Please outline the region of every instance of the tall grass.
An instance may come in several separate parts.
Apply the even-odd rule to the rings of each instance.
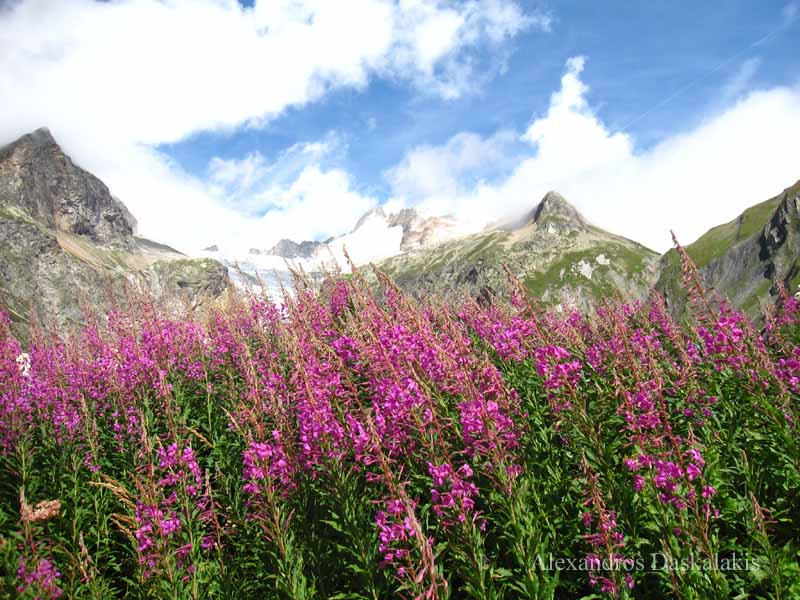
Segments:
[[[517,290],[508,305],[414,303],[381,277],[382,293],[376,296],[360,275],[329,281],[320,293],[304,289],[278,307],[257,297],[235,299],[203,321],[172,319],[145,305],[132,313],[113,312],[67,337],[37,335],[25,351],[11,335],[7,317],[0,326],[0,598],[268,598],[299,599],[460,598],[800,598],[800,449],[797,420],[800,379],[800,304],[785,294],[760,331],[732,308],[707,299],[685,254],[684,273],[694,317],[687,327],[674,323],[660,298],[633,305],[602,304],[590,315],[544,312]]]

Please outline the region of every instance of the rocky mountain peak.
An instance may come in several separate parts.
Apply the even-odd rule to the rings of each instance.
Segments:
[[[25,339],[34,318],[58,327],[67,327],[85,321],[87,308],[104,312],[112,306],[125,306],[130,288],[150,293],[167,307],[181,312],[210,305],[225,294],[231,283],[227,269],[219,261],[190,259],[170,247],[134,235],[136,221],[121,202],[112,196],[102,181],[73,163],[46,128],[41,128],[0,149],[0,305],[11,317],[15,334]]]
[[[549,191],[531,213],[528,221],[535,224],[541,224],[552,219],[570,224],[574,227],[582,228],[586,226],[587,222],[577,209],[568,202],[562,195],[555,191]]]
[[[263,253],[269,255],[282,257],[288,259],[309,259],[315,256],[318,251],[333,240],[331,237],[324,241],[308,241],[296,242],[286,238],[280,240],[271,248]]]
[[[403,227],[404,231],[408,228],[412,227],[420,221],[420,217],[416,209],[412,208],[404,208],[395,213],[390,214],[387,219],[389,226],[392,227],[399,225]]]
[[[378,217],[386,219],[387,217],[382,207],[378,206],[368,211],[361,216],[352,230],[351,233],[356,231],[363,226],[365,222],[369,219],[373,217]]]
[[[396,212],[386,213],[383,208],[379,206],[367,212],[359,220],[352,232],[357,231],[370,217],[378,217],[383,219],[388,227],[401,227],[403,234],[400,249],[406,251],[417,249],[426,246],[441,237],[449,229],[454,225],[454,219],[449,215],[438,217],[429,217],[425,218],[414,208],[403,208]]]
[[[96,243],[126,248],[133,247],[136,221],[122,202],[112,196],[106,185],[96,177],[76,165],[63,151],[47,128],[40,128],[1,148],[0,153],[0,207],[23,212],[30,218],[46,227],[85,237]]]
[[[58,146],[58,145],[49,129],[46,127],[42,127],[28,134],[23,135],[16,143],[19,144],[26,144],[33,147],[45,147],[49,145]]]

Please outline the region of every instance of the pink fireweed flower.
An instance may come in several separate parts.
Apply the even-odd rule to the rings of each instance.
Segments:
[[[319,359],[312,351],[303,352],[303,363],[293,375],[294,383],[297,389],[294,400],[298,429],[297,433],[299,445],[300,462],[305,469],[311,470],[329,460],[341,457],[345,450],[345,430],[337,415],[337,408],[349,395],[343,381],[343,376],[334,363]]]
[[[433,480],[433,487],[431,491],[434,512],[441,521],[443,526],[450,527],[457,523],[464,523],[472,518],[476,498],[478,494],[477,486],[467,480],[473,475],[472,469],[466,463],[456,470],[448,463],[437,466],[428,461],[428,471]]]
[[[410,377],[404,377],[398,381],[393,379],[383,379],[372,384],[373,394],[373,417],[377,432],[383,446],[390,457],[395,457],[411,453],[414,449],[419,428],[431,422],[431,415],[428,400],[416,380]]]
[[[489,456],[493,454],[498,454],[511,458],[510,450],[517,447],[519,443],[515,425],[512,419],[502,411],[498,402],[481,397],[459,403],[460,419],[464,444],[469,456]]]
[[[142,486],[147,492],[144,499],[136,503],[134,536],[139,554],[139,563],[145,568],[143,575],[146,579],[163,566],[172,547],[177,554],[177,567],[183,569],[184,561],[179,550],[186,546],[193,519],[197,518],[205,527],[211,520],[211,498],[203,492],[204,474],[196,459],[193,449],[189,445],[183,446],[173,443],[166,446],[159,446],[156,450],[156,463],[153,467],[152,475],[155,480],[154,496],[150,491],[150,486],[146,484]],[[188,501],[186,506],[181,499]]]
[[[580,361],[573,359],[566,349],[553,345],[537,348],[535,352],[536,369],[538,373],[544,380],[545,387],[552,390],[567,389],[574,388],[580,379],[582,366]]]
[[[479,337],[489,344],[502,359],[520,361],[524,360],[528,355],[524,339],[532,336],[534,329],[533,324],[519,316],[508,317],[502,313],[498,307],[490,306],[483,310],[464,310],[458,316],[477,333]]]
[[[56,569],[54,564],[48,558],[41,558],[34,561],[35,566],[31,568],[24,558],[20,558],[17,573],[17,578],[22,582],[17,588],[17,592],[21,595],[29,590],[34,594],[36,598],[44,598],[53,599],[60,598],[63,594],[60,584],[61,573]]]
[[[271,442],[252,442],[244,452],[243,459],[244,468],[243,477],[245,481],[243,488],[245,492],[253,496],[260,495],[266,479],[274,484],[278,483],[286,490],[293,488],[294,484],[293,480],[294,468],[283,447],[279,431],[273,430]]]
[[[330,310],[333,315],[338,317],[338,316],[342,315],[349,304],[348,287],[346,281],[339,280],[334,284],[330,299]]]
[[[726,306],[716,321],[707,327],[698,327],[698,333],[702,341],[706,355],[711,359],[717,370],[721,370],[726,366],[738,370],[742,370],[753,362],[745,335],[746,327],[745,323],[746,317],[741,313]]]
[[[581,516],[584,526],[591,531],[582,537],[593,547],[586,557],[587,565],[590,565],[589,578],[591,585],[596,586],[599,582],[602,592],[617,597],[618,587],[614,580],[619,581],[620,566],[628,564],[629,560],[624,557],[621,552],[625,545],[625,537],[618,524],[616,512],[608,508],[603,496],[598,475],[592,471],[584,454],[581,467],[586,479],[587,486],[584,493],[587,497],[584,503],[585,509]],[[613,579],[600,574],[601,568],[607,569]]]

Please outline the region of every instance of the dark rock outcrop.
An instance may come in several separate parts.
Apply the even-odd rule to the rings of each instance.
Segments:
[[[549,191],[529,215],[528,222],[536,224],[545,224],[549,221],[555,220],[565,222],[570,225],[577,228],[585,228],[588,223],[576,208],[569,203],[562,195],[554,191]]]
[[[191,311],[207,306],[225,293],[231,284],[227,267],[215,260],[182,258],[171,260],[158,260],[142,271],[142,275],[149,284],[150,289],[167,302],[177,307],[188,307]]]
[[[303,241],[298,243],[288,239],[282,239],[271,248],[264,253],[268,255],[279,256],[288,259],[308,259],[314,256],[319,249],[323,248],[331,239],[324,242],[310,241]]]
[[[96,177],[77,166],[61,149],[47,129],[42,128],[0,149],[0,206],[18,208],[46,227],[86,237],[99,244],[106,244],[128,249],[132,247],[137,222],[124,205],[111,195],[105,184]]]

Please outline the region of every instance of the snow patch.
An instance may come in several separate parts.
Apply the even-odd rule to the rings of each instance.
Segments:
[[[582,259],[577,264],[575,267],[578,273],[591,280],[594,269],[590,262]]]

